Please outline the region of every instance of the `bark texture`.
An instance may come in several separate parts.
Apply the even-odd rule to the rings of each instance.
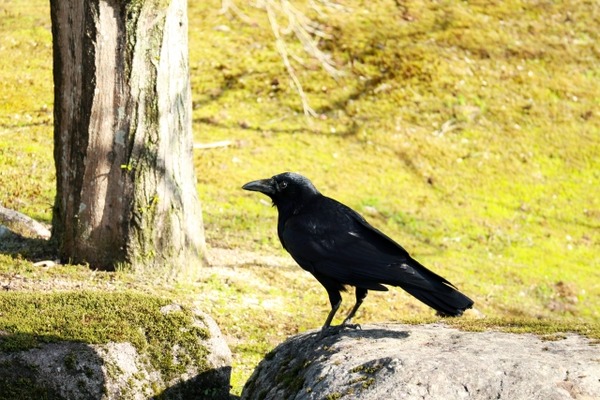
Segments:
[[[97,268],[111,269],[121,262],[136,266],[164,266],[194,261],[189,257],[202,255],[204,247],[204,235],[192,158],[191,103],[187,34],[187,0],[51,0],[54,59],[55,105],[54,152],[57,174],[57,191],[53,220],[53,237],[59,244],[61,257],[72,262],[85,262]]]

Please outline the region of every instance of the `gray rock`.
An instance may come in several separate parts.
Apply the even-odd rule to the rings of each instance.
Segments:
[[[161,399],[229,399],[231,364],[231,354],[217,325],[208,315],[194,310],[195,318],[193,324],[209,331],[209,337],[201,343],[208,351],[205,360],[196,360],[179,376],[166,382],[163,376],[152,364],[147,354],[141,353],[130,343],[91,344],[61,341],[49,343],[30,350],[0,353],[0,393],[0,399],[9,399],[40,398],[52,400],[131,399],[147,400],[159,395]],[[161,312],[166,313],[179,310],[177,305],[165,307]],[[173,349],[175,354],[181,356],[183,349]]]
[[[409,399],[485,399],[538,400],[579,399],[600,399],[600,349],[598,343],[577,335],[569,334],[543,339],[535,335],[492,332],[465,332],[439,324],[418,326],[406,325],[369,325],[360,330],[350,330],[319,340],[314,331],[292,337],[272,351],[258,366],[244,388],[241,399]]]

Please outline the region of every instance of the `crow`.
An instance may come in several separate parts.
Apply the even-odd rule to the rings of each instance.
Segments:
[[[387,291],[386,285],[399,286],[422,302],[434,309],[442,316],[459,316],[474,305],[472,300],[460,292],[447,280],[428,269],[412,258],[406,250],[386,235],[372,226],[358,213],[342,203],[321,194],[308,178],[296,173],[286,172],[267,179],[257,180],[244,184],[242,189],[260,192],[270,197],[278,212],[277,233],[283,247],[302,268],[312,274],[324,287],[328,293],[331,309],[321,330],[321,336],[348,327],[359,327],[350,323],[370,290]],[[342,302],[341,291],[346,291],[346,286],[354,286],[356,302],[341,325],[332,328],[331,323]]]

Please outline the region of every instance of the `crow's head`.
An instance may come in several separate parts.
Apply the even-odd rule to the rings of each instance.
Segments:
[[[300,174],[289,172],[285,172],[267,179],[253,181],[245,184],[242,188],[246,190],[260,192],[268,196],[272,199],[274,205],[280,209],[291,207],[296,208],[306,203],[313,197],[319,195],[319,193],[310,180]]]

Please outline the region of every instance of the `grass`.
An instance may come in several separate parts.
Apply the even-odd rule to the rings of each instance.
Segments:
[[[195,141],[199,142],[234,141],[230,147],[196,151],[195,161],[207,235],[210,247],[284,256],[275,233],[276,212],[259,195],[239,190],[243,183],[290,169],[308,175],[322,192],[359,210],[376,226],[403,244],[418,259],[450,280],[475,299],[478,312],[449,323],[475,330],[494,328],[546,334],[569,330],[600,338],[600,92],[600,9],[594,1],[556,2],[484,2],[360,1],[344,2],[345,9],[322,16],[310,14],[328,35],[320,41],[344,74],[336,81],[327,75],[309,58],[296,70],[318,118],[308,121],[277,53],[264,13],[240,4],[252,22],[245,23],[231,15],[219,13],[220,1],[189,1],[190,53]],[[53,198],[51,34],[47,2],[39,0],[0,1],[0,203],[49,223]],[[206,269],[198,281],[155,287],[141,277],[118,273],[109,279],[124,287],[169,295],[209,311],[217,319],[234,353],[234,393],[238,393],[256,363],[275,345],[290,334],[321,326],[329,307],[319,284],[285,258],[267,266],[251,257],[250,261]],[[398,289],[369,295],[356,321],[432,321],[431,313]],[[0,254],[0,277],[5,283],[19,274],[34,281],[55,280],[96,281],[75,267],[35,270],[25,258]],[[347,311],[352,298],[346,295],[344,305]],[[288,36],[293,52],[299,48]]]

